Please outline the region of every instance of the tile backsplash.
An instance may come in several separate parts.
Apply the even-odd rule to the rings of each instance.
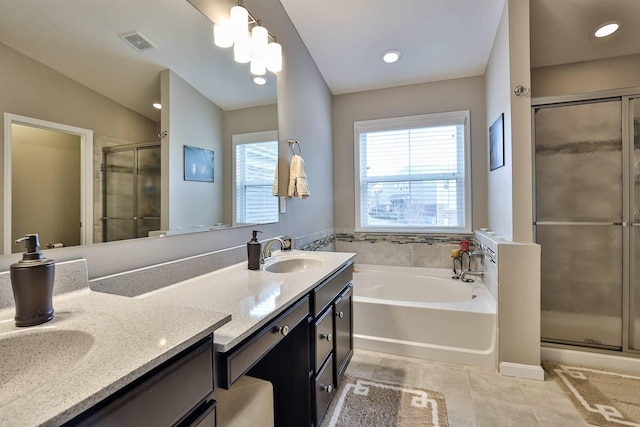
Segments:
[[[458,249],[461,240],[469,240],[473,245],[473,234],[442,235],[410,234],[353,233],[341,233],[335,235],[335,250],[341,252],[356,252],[355,263],[398,266],[452,268],[451,249]]]

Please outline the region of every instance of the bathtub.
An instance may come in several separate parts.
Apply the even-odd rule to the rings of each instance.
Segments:
[[[496,302],[478,277],[475,283],[471,284],[452,279],[452,270],[441,268],[402,267],[356,264],[353,276],[354,296],[353,300],[354,344],[356,348],[440,361],[486,367],[496,367]]]

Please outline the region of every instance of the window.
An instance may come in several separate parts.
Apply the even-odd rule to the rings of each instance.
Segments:
[[[273,196],[272,192],[277,164],[278,152],[277,131],[258,132],[232,135],[234,162],[234,225],[252,223],[269,223],[278,221],[278,198]]]
[[[356,205],[356,231],[436,232],[469,232],[471,228],[471,214],[468,155],[469,151],[469,111],[454,112],[354,122],[355,147]]]

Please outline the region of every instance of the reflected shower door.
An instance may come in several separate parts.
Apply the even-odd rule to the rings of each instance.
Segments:
[[[103,206],[104,212],[103,219],[103,241],[106,242],[134,238],[134,226],[133,217],[135,201],[134,192],[135,150],[130,150],[122,151],[104,151],[104,201]]]
[[[631,256],[630,293],[630,340],[629,344],[631,349],[640,350],[640,98],[630,99],[630,122],[633,127],[632,135],[633,141],[633,163],[631,167],[633,183],[633,193],[631,239]]]
[[[601,102],[538,107],[535,111],[535,175],[536,185],[535,234],[542,251],[541,302],[541,332],[543,341],[575,344],[606,348],[622,348],[623,238],[623,212],[621,100],[608,100]]]
[[[160,193],[160,188],[161,184],[160,180],[161,150],[159,146],[139,148],[137,151],[137,169],[136,186],[137,190],[136,237],[148,237],[150,231],[160,230],[160,212],[161,206]]]

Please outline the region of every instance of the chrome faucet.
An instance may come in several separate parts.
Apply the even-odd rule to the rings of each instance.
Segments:
[[[484,257],[485,255],[481,244],[479,249],[472,252],[467,252],[468,260],[468,269],[464,271],[463,265],[461,260],[461,268],[462,272],[460,276],[460,280],[467,282],[472,281],[472,279],[468,279],[467,276],[483,277],[484,273],[483,269],[471,270],[471,260],[474,258],[478,258],[481,266],[484,266]]]
[[[261,264],[264,264],[265,260],[266,260],[272,256],[272,248],[275,243],[279,241],[281,249],[286,249],[288,246],[286,242],[282,239],[278,237],[276,237],[266,241],[261,252],[260,261]]]

